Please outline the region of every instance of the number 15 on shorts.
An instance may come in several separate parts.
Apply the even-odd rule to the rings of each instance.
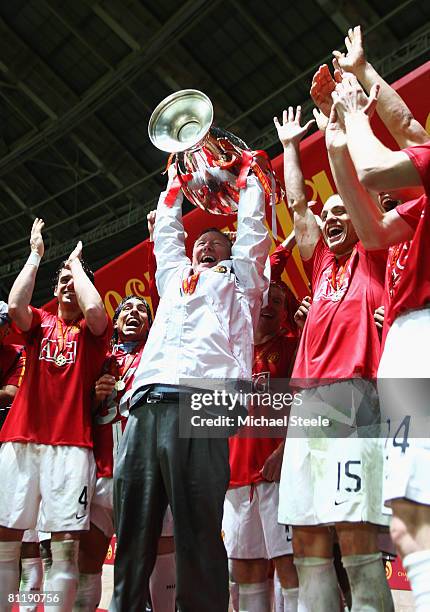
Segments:
[[[337,493],[335,503],[335,505],[339,505],[348,501],[355,494],[360,492],[362,487],[362,464],[360,460],[350,460],[346,461],[337,461]]]

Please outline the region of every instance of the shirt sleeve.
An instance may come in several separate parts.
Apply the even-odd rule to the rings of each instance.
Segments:
[[[403,150],[409,157],[420,175],[426,195],[430,196],[430,140],[427,143],[410,147]]]
[[[425,201],[424,197],[413,200],[404,203],[397,206],[396,211],[403,220],[415,230],[418,224],[421,217]]]
[[[14,386],[19,387],[21,383],[25,367],[25,358],[24,347],[15,345],[11,345],[8,347],[8,363],[6,366],[1,382],[1,386],[11,385]]]
[[[155,277],[156,277],[157,265],[155,256],[154,251],[154,242],[149,241],[147,252],[147,267],[149,274],[149,296],[151,301],[153,316],[154,319],[159,302],[159,295],[157,289]]]
[[[280,244],[270,256],[271,280],[279,280],[281,277],[284,271],[288,261],[291,257],[292,251],[284,247]]]
[[[264,222],[265,218],[265,200],[263,188],[255,176],[248,176],[245,189],[241,189],[238,210],[237,237],[232,249],[233,268],[240,287],[248,293],[262,294],[268,285],[268,278],[263,274],[271,243],[269,235]]]
[[[173,276],[177,274],[178,270],[186,265],[191,265],[190,259],[186,256],[185,247],[185,239],[184,230],[182,222],[182,208],[183,194],[180,190],[172,207],[168,207],[165,203],[168,191],[164,191],[160,195],[157,208],[156,219],[154,231],[154,251],[157,269],[156,274],[156,286],[160,297],[162,297],[165,290]]]
[[[311,279],[311,288],[313,294],[322,270],[325,269],[328,264],[333,258],[328,247],[327,247],[321,235],[309,260],[303,260],[304,269],[308,278]]]

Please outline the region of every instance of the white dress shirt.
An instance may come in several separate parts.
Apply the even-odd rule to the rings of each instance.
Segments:
[[[202,271],[193,294],[185,294],[182,289],[182,281],[192,273],[191,262],[185,253],[184,232],[182,221],[182,192],[179,193],[172,208],[168,208],[164,203],[167,192],[162,192],[158,203],[154,237],[154,251],[157,262],[156,282],[160,298],[160,303],[135,376],[131,394],[143,387],[153,384],[188,385],[183,379],[196,379],[192,386],[204,388],[204,379],[250,379],[252,374],[254,331],[258,321],[263,293],[267,288],[268,281],[263,273],[271,242],[264,223],[265,213],[264,192],[257,178],[251,175],[247,180],[247,187],[241,191],[238,216],[237,237],[232,249],[232,259],[220,262],[216,267]]]

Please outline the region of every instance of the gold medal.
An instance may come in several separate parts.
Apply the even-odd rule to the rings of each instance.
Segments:
[[[121,391],[125,389],[125,384],[124,380],[120,378],[120,379],[116,381],[114,387],[116,391]]]
[[[65,356],[61,354],[56,357],[55,362],[57,366],[64,366],[67,362],[67,360]]]

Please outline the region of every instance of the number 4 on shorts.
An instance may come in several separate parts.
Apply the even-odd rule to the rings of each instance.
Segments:
[[[410,422],[411,418],[410,416],[405,416],[394,435],[393,440],[393,447],[401,447],[403,455],[406,451],[406,450],[410,445],[408,442],[408,438],[410,426]],[[403,436],[401,442],[398,442],[397,439],[401,432]]]
[[[88,505],[88,496],[87,491],[88,487],[86,486],[84,486],[79,498],[78,502],[84,506],[84,510],[86,510]]]

